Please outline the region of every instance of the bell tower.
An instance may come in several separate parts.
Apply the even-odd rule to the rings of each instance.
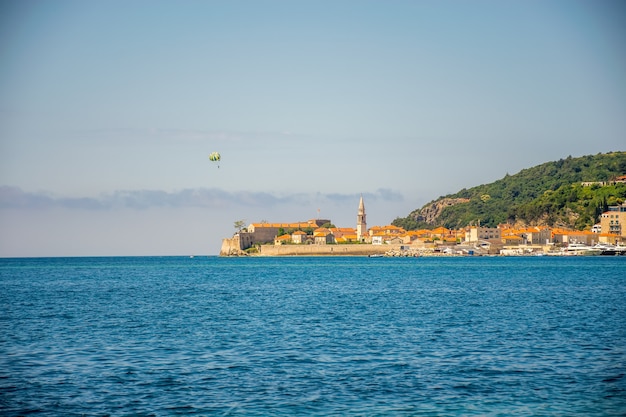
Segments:
[[[357,224],[356,228],[357,238],[358,241],[362,241],[365,236],[367,232],[366,216],[364,204],[362,194],[360,200],[357,217]]]

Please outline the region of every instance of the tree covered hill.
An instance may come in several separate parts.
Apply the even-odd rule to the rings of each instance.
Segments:
[[[458,228],[473,224],[494,227],[501,223],[509,223],[519,225],[543,225],[568,227],[580,230],[591,226],[597,222],[600,214],[610,205],[619,204],[626,200],[626,184],[622,183],[611,184],[611,180],[626,174],[626,152],[613,152],[575,158],[571,157],[525,169],[514,175],[508,175],[497,181],[462,190],[457,193],[441,197],[412,212],[406,218],[396,218],[391,224],[410,230],[443,226],[449,228]],[[597,184],[583,186],[583,182],[593,182]]]

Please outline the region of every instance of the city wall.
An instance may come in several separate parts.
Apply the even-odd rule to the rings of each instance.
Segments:
[[[236,256],[242,252],[242,248],[241,241],[238,235],[231,238],[226,238],[222,239],[222,244],[219,256]]]
[[[406,245],[396,244],[373,245],[371,244],[330,244],[326,245],[306,244],[292,244],[282,245],[262,244],[257,247],[260,249],[258,253],[253,253],[252,256],[364,256],[378,254],[384,254],[389,251],[396,250],[400,250]],[[245,250],[255,245],[255,234],[247,233],[241,233],[229,238],[222,239],[222,244],[219,256],[246,256]]]
[[[406,245],[395,244],[375,245],[369,244],[311,245],[273,245],[259,245],[260,251],[252,256],[365,256],[379,254],[384,254],[389,251],[399,251]],[[219,256],[236,256],[245,255],[244,248],[250,245],[243,245],[239,235],[234,237],[223,239]]]
[[[382,245],[360,244],[333,244],[329,245],[260,245],[261,251],[255,256],[365,256],[377,254],[384,254],[389,251],[394,250],[400,250],[403,245],[397,244],[392,245],[388,244]]]

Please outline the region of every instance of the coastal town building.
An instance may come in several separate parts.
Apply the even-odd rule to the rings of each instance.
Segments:
[[[612,245],[617,244],[621,244],[626,243],[626,238],[621,237],[620,235],[608,233],[604,234],[605,233],[599,233],[601,234],[596,234],[598,243],[605,244],[610,244]]]
[[[503,245],[512,246],[518,246],[522,244],[526,244],[526,242],[524,238],[516,234],[507,234],[502,236],[502,241]]]
[[[274,239],[274,244],[277,245],[289,243],[293,240],[292,239],[291,235],[290,235],[284,234],[286,235],[276,236]]]
[[[320,227],[325,224],[330,223],[330,220],[324,219],[311,219],[306,222],[286,223],[270,223],[266,222],[258,223],[252,223],[246,228],[245,232],[240,232],[241,237],[249,240],[249,247],[255,244],[273,242],[276,236],[284,234],[279,232],[281,231],[286,232],[290,230],[313,230]]]
[[[626,183],[626,175],[623,175],[616,177],[608,181],[600,181],[582,182],[581,185],[585,187],[596,186],[600,186],[600,187],[609,185],[613,185]]]
[[[355,243],[359,242],[357,234],[356,229],[352,228],[335,228],[337,227],[329,229],[333,235],[336,243]]]
[[[314,231],[313,237],[314,235],[314,243],[317,245],[323,245],[327,244],[334,243],[334,237],[331,231],[327,228],[319,228]]]
[[[481,240],[485,241],[495,239],[501,239],[501,230],[498,228],[494,228],[475,226],[471,226],[466,229],[465,235],[465,242],[475,243]]]
[[[385,226],[373,226],[369,231],[370,236],[380,235],[391,236],[397,236],[406,233],[404,229],[396,226],[390,225]]]
[[[306,243],[307,233],[301,230],[296,230],[296,231],[292,233],[291,238],[292,242],[295,244],[301,244]]]
[[[588,245],[592,245],[598,243],[598,239],[597,234],[592,233],[590,230],[582,231],[568,230],[566,229],[556,228],[552,230],[552,238],[553,242],[559,244],[564,245],[568,245],[574,243],[578,243]]]
[[[609,206],[607,211],[601,214],[600,222],[602,234],[613,234],[621,237],[622,238],[626,238],[626,201],[623,204],[615,206]]]
[[[537,245],[547,244],[547,243],[551,242],[552,234],[550,228],[546,227],[529,227],[531,228],[522,229],[521,232],[526,244]]]

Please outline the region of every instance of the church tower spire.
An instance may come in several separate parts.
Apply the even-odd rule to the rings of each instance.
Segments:
[[[357,240],[362,241],[365,236],[367,232],[366,216],[364,204],[362,194],[360,200],[357,217],[357,225],[356,229],[357,235]]]

